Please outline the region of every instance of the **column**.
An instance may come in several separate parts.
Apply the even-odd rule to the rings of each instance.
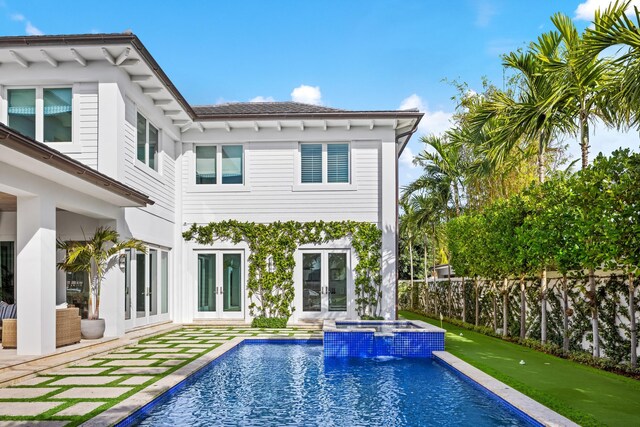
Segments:
[[[56,292],[56,207],[54,201],[46,196],[27,197],[19,196],[17,200],[17,303],[17,355],[43,355],[55,352],[56,332],[56,316],[55,312]]]
[[[380,185],[381,197],[381,211],[380,224],[382,228],[382,288],[381,315],[387,319],[396,319],[397,266],[397,159],[396,142],[392,141],[383,141],[381,147],[381,181]]]
[[[115,266],[107,273],[103,279],[100,296],[100,317],[105,320],[105,337],[116,337],[124,335],[125,331],[125,306],[125,274],[119,265],[119,259],[116,259]],[[124,240],[128,238],[125,226],[124,215],[117,220],[100,222],[102,226],[108,226],[118,231],[120,235],[120,240]]]

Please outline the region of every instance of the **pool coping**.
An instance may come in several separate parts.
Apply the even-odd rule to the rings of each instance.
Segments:
[[[106,425],[115,425],[121,422],[206,367],[212,362],[240,345],[245,341],[260,341],[264,342],[275,341],[298,341],[303,342],[323,340],[318,338],[279,337],[235,337],[152,384],[85,422],[81,427],[102,427]],[[483,372],[446,351],[433,351],[434,358],[461,374],[534,420],[546,426],[553,427],[579,427],[579,425],[514,389]]]
[[[435,358],[469,379],[480,386],[538,422],[549,427],[580,427],[578,424],[563,416],[531,398],[478,369],[446,351],[433,351],[434,358]]]
[[[327,319],[323,321],[322,332],[359,333],[364,333],[368,332],[377,334],[378,335],[387,335],[395,333],[445,333],[446,330],[426,322],[419,320],[397,320],[393,321],[385,320],[345,320]],[[418,327],[413,329],[399,328],[393,329],[388,333],[382,333],[378,332],[373,328],[366,328],[367,325],[375,326],[386,323],[384,322],[401,323],[409,323]],[[337,328],[336,323],[341,322],[358,325],[358,327],[353,329],[345,328]]]

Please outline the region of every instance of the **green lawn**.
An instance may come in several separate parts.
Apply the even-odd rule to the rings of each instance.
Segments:
[[[640,425],[640,381],[592,368],[552,356],[511,343],[461,328],[445,322],[442,326],[447,330],[445,347],[447,351],[563,415],[582,425],[635,426]],[[440,326],[440,321],[428,318],[410,312],[400,311],[402,318],[422,320]],[[524,360],[526,365],[519,365],[520,360]]]

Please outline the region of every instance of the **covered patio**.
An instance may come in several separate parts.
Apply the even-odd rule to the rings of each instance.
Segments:
[[[140,207],[154,203],[143,194],[45,145],[15,132],[4,125],[0,125],[0,238],[1,258],[3,266],[2,297],[13,297],[17,307],[17,355],[43,355],[55,352],[56,305],[67,301],[67,279],[64,272],[57,271],[56,264],[60,256],[56,248],[56,239],[69,240],[82,240],[98,226],[106,225],[115,229],[124,237],[130,237],[124,217],[124,207]],[[119,336],[124,334],[124,275],[116,269],[106,277],[101,297],[101,313],[107,324],[105,336]]]

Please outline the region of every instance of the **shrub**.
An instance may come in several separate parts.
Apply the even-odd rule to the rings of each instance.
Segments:
[[[251,326],[254,328],[286,328],[287,324],[288,318],[282,317],[265,317],[261,316],[253,319]]]
[[[384,317],[378,316],[361,315],[361,320],[384,320]]]

